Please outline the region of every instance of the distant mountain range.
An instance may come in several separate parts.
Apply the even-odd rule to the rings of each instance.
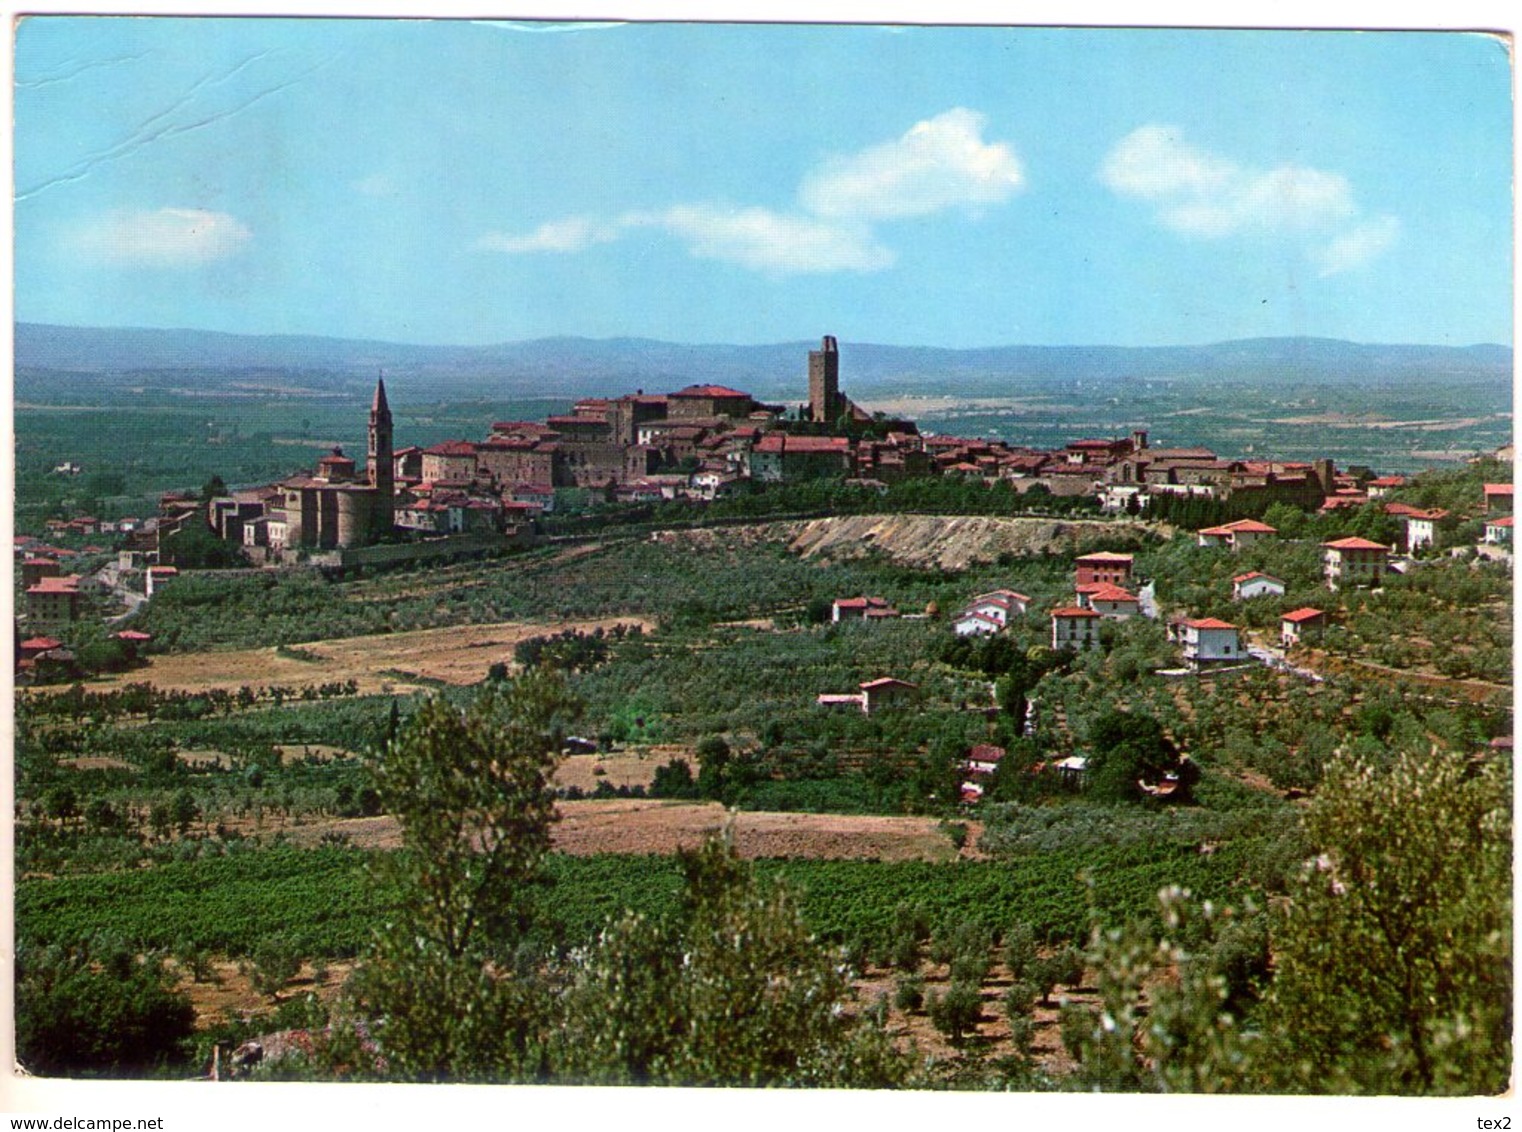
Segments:
[[[190,330],[92,328],[20,323],[14,328],[17,387],[72,378],[87,386],[162,384],[195,375],[199,389],[279,375],[284,385],[343,391],[383,370],[390,377],[413,380],[431,395],[491,393],[500,396],[613,394],[640,389],[665,392],[693,382],[729,384],[765,398],[801,400],[806,396],[806,355],[818,340],[754,346],[682,344],[635,338],[595,339],[560,337],[476,347],[434,346],[307,336],[229,334]],[[1415,382],[1511,382],[1513,349],[1490,344],[1461,347],[1355,343],[1331,339],[1297,337],[1254,339],[1181,347],[1019,346],[961,349],[841,343],[841,386],[857,398],[904,392],[1004,393],[1077,383],[1158,380],[1230,382],[1404,384]]]

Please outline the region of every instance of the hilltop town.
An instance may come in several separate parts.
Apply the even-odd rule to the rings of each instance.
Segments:
[[[668,394],[631,393],[617,398],[584,398],[543,421],[493,421],[484,439],[397,446],[384,377],[374,387],[364,464],[336,448],[309,470],[271,484],[209,494],[167,493],[153,518],[101,521],[87,515],[47,521],[49,535],[120,538],[110,560],[89,575],[65,572],[70,559],[100,560],[108,547],[55,547],[34,536],[18,535],[15,549],[23,591],[18,636],[32,642],[18,657],[29,674],[33,658],[68,648],[39,649],[103,603],[113,620],[128,616],[182,570],[201,567],[208,535],[225,546],[216,563],[267,568],[298,565],[341,570],[493,555],[533,545],[567,489],[578,489],[607,515],[643,504],[679,500],[699,507],[740,494],[821,481],[881,493],[911,480],[935,479],[1001,489],[1015,514],[1061,499],[1079,512],[1188,522],[1201,516],[1242,515],[1229,523],[1195,524],[1201,545],[1241,546],[1279,533],[1260,519],[1275,504],[1322,515],[1381,501],[1409,480],[1357,465],[1339,470],[1330,458],[1302,461],[1227,457],[1205,448],[1152,447],[1145,428],[1122,437],[1078,439],[1057,450],[1039,450],[994,440],[921,434],[914,421],[867,413],[841,391],[841,350],[828,335],[807,357],[807,401],[796,406],[770,405],[722,385],[692,384]],[[1328,539],[1323,547],[1327,583],[1372,582],[1410,556],[1475,514],[1487,519],[1477,553],[1506,556],[1510,547],[1510,484],[1492,484],[1469,516],[1392,501],[1380,505],[1402,528],[1390,544],[1356,538]],[[1083,628],[1088,617],[1125,617],[1136,611],[1126,571],[1116,571],[1105,594],[1077,593],[1075,602],[1051,611],[1053,647],[1083,648],[1098,638]],[[1240,647],[1225,638],[1185,649],[1190,660],[1240,656]],[[1271,591],[1277,579],[1248,577],[1240,597]],[[148,641],[129,626],[116,634],[134,653]],[[985,617],[957,622],[957,633],[980,632],[992,626]],[[1298,610],[1295,631],[1315,631],[1314,610]]]

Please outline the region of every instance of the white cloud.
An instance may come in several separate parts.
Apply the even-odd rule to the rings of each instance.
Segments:
[[[243,249],[252,240],[252,233],[244,224],[228,214],[196,209],[162,208],[157,210],[122,210],[88,221],[77,234],[76,242],[80,249],[93,258],[127,266],[189,267],[202,265],[232,256]]]
[[[1240,173],[1234,164],[1187,145],[1171,126],[1149,125],[1138,128],[1116,145],[1106,159],[1100,171],[1101,180],[1116,192],[1156,199],[1185,194],[1204,194],[1217,191]]]
[[[502,233],[489,233],[478,242],[482,248],[513,254],[578,252],[597,244],[610,242],[619,236],[620,226],[601,223],[585,217],[576,216],[543,223],[530,234],[515,236]]]
[[[1100,167],[1099,179],[1119,195],[1141,198],[1154,206],[1157,221],[1187,236],[1219,239],[1250,232],[1292,238],[1304,244],[1308,255],[1321,266],[1323,277],[1367,263],[1384,251],[1395,239],[1399,224],[1394,216],[1363,220],[1350,183],[1343,175],[1297,164],[1255,170],[1188,144],[1176,127],[1149,124],[1130,133],[1113,148]]]
[[[1375,259],[1396,242],[1400,232],[1400,223],[1397,217],[1386,214],[1375,218],[1334,239],[1330,245],[1313,253],[1323,278],[1361,267]]]
[[[1113,148],[1100,169],[1100,179],[1116,193],[1147,199],[1157,205],[1159,221],[1185,234],[1216,238],[1251,229],[1274,231],[1310,230],[1350,218],[1355,212],[1350,184],[1341,175],[1290,164],[1266,170],[1249,169],[1188,144],[1174,127],[1151,125],[1136,129]]]
[[[685,241],[692,256],[735,263],[754,270],[786,274],[820,273],[844,270],[868,272],[886,268],[894,262],[893,253],[879,242],[868,226],[859,223],[828,220],[799,214],[784,214],[760,207],[728,208],[713,204],[680,205],[656,214],[632,214],[625,223],[660,227]]]
[[[915,125],[897,139],[831,159],[805,176],[799,190],[800,209],[781,211],[759,206],[729,206],[708,202],[681,203],[661,210],[630,212],[608,223],[580,216],[551,221],[526,234],[493,233],[478,241],[478,247],[514,254],[537,252],[575,253],[616,238],[633,228],[662,230],[683,241],[694,257],[735,263],[753,270],[782,274],[880,270],[892,265],[896,256],[879,238],[873,224],[960,208],[973,211],[1005,201],[1023,185],[1023,171],[1008,144],[984,142],[985,116],[969,109],[954,108]]]
[[[981,136],[987,120],[981,113],[958,107],[916,124],[898,138],[851,154],[829,159],[821,168],[807,175],[800,188],[800,199],[807,210],[819,216],[885,220],[925,215],[956,207],[974,207],[1002,203],[1023,185],[1023,171],[1012,149],[1005,143],[985,143]]]

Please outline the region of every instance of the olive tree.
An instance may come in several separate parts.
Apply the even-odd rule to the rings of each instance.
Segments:
[[[560,744],[560,730],[575,710],[561,678],[548,670],[533,670],[508,683],[491,685],[463,709],[440,697],[425,701],[368,767],[383,807],[400,821],[404,850],[386,856],[377,867],[391,911],[354,986],[359,1012],[370,1019],[391,1076],[423,1080],[509,1078],[531,1071],[544,1020],[533,980],[513,979],[500,968],[527,926],[529,889],[549,847],[555,800],[549,781]]]
[[[856,1011],[847,967],[811,937],[786,891],[759,883],[729,845],[717,839],[681,856],[686,888],[676,913],[660,920],[632,914],[610,925],[586,955],[565,1002],[566,1016],[555,1058],[556,1076],[564,1080],[623,1084],[884,1087],[905,1082],[908,1064],[864,1011]]]
[[[1305,818],[1307,835],[1317,854],[1304,870],[1273,932],[1275,973],[1268,1007],[1274,1033],[1291,1035],[1281,1060],[1293,1085],[1313,1091],[1449,1094],[1493,1093],[1507,1088],[1511,1054],[1511,793],[1509,760],[1494,760],[1478,769],[1460,752],[1401,752],[1383,769],[1372,759],[1335,762]]]
[[[1406,750],[1390,755],[1340,757],[1331,767],[1303,823],[1314,854],[1269,919],[1269,939],[1254,943],[1258,921],[1196,903],[1177,890],[1165,890],[1160,927],[1095,928],[1089,958],[1097,974],[1103,1009],[1096,1014],[1068,1007],[1062,1032],[1081,1062],[1080,1081],[1096,1087],[1174,1091],[1250,1091],[1446,1095],[1494,1094],[1507,1089],[1511,1062],[1511,767],[1503,758],[1478,767],[1460,752]]]

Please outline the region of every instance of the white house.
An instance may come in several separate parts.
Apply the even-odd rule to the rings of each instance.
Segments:
[[[1487,520],[1485,524],[1484,543],[1495,545],[1509,546],[1513,540],[1512,530],[1513,524],[1513,516],[1508,515],[1503,517]]]
[[[1388,568],[1388,549],[1381,544],[1357,536],[1322,543],[1324,555],[1324,574],[1329,587],[1335,589],[1341,584],[1356,585],[1366,583],[1377,584]]]
[[[964,764],[965,769],[972,774],[993,774],[1006,754],[1005,748],[990,744],[977,744],[970,749]]]
[[[1070,649],[1076,651],[1100,649],[1099,630],[1101,616],[1095,611],[1074,606],[1055,609],[1052,613],[1052,649]]]
[[[978,613],[996,620],[1003,626],[1008,624],[1010,618],[1016,616],[1024,616],[1032,598],[1011,590],[1002,589],[976,596],[968,606],[965,612]]]
[[[1326,614],[1322,611],[1308,606],[1283,614],[1281,618],[1281,643],[1286,649],[1319,638],[1326,624]]]
[[[1091,583],[1077,586],[1075,605],[1079,608],[1091,610],[1106,619],[1123,620],[1140,614],[1140,599],[1121,587],[1107,583]]]
[[[145,596],[150,598],[166,584],[175,579],[179,573],[177,567],[166,565],[155,565],[148,567],[145,576]]]
[[[884,598],[864,596],[860,597],[837,599],[832,603],[832,622],[857,619],[872,620],[899,616],[897,612]]]
[[[1182,624],[1184,657],[1192,666],[1239,661],[1245,654],[1239,639],[1238,629],[1235,625],[1213,618],[1185,620]]]
[[[1283,596],[1286,591],[1286,583],[1274,576],[1259,572],[1250,572],[1233,578],[1233,600],[1240,601],[1262,596]]]
[[[1405,514],[1407,553],[1414,553],[1423,546],[1435,545],[1438,523],[1448,517],[1449,512],[1442,508],[1429,511],[1413,511]]]
[[[1198,544],[1202,546],[1228,546],[1233,550],[1237,550],[1262,538],[1277,535],[1277,529],[1256,520],[1242,519],[1215,527],[1201,529],[1197,533]]]
[[[990,635],[1000,631],[1005,627],[1003,622],[981,613],[968,611],[962,614],[952,623],[954,633],[960,637],[975,635]]]

